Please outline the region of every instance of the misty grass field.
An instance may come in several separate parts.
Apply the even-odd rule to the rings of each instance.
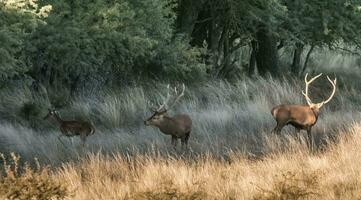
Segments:
[[[92,0],[0,0],[0,200],[246,200],[361,200],[361,2],[352,0],[303,1],[281,0]],[[172,97],[168,98],[167,87],[180,89],[172,92]],[[155,112],[153,105],[163,103]],[[311,77],[319,78],[313,82]]]
[[[169,114],[188,113],[193,121],[193,129],[187,150],[171,147],[171,137],[163,134],[156,128],[144,126],[144,120],[151,115],[147,101],[157,102],[162,100],[166,90],[166,83],[153,83],[147,86],[136,86],[86,93],[70,99],[70,103],[62,107],[59,112],[64,119],[88,119],[96,125],[96,133],[88,138],[86,147],[82,148],[79,137],[75,137],[71,139],[63,138],[63,144],[56,139],[60,132],[55,125],[43,119],[50,104],[46,98],[32,95],[28,88],[17,85],[2,90],[0,101],[0,112],[2,120],[0,127],[0,149],[4,156],[2,160],[4,172],[0,192],[1,198],[28,199],[35,194],[44,194],[43,198],[64,199],[357,199],[361,198],[361,154],[359,150],[361,143],[361,93],[360,74],[343,72],[338,70],[325,72],[332,77],[336,75],[338,79],[336,95],[332,101],[322,108],[320,118],[312,131],[315,144],[311,150],[307,145],[307,138],[304,130],[297,136],[293,127],[285,127],[280,136],[270,134],[276,123],[269,112],[273,106],[281,104],[301,104],[306,103],[301,93],[304,86],[303,78],[245,78],[241,81],[231,82],[214,80],[195,85],[187,85],[185,96]],[[331,90],[326,78],[322,77],[311,88],[311,96],[316,103],[328,97]],[[49,91],[53,98],[68,98],[53,92]],[[18,192],[31,185],[27,192]]]

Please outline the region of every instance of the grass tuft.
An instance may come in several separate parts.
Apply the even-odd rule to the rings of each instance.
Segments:
[[[50,199],[59,200],[69,196],[69,192],[65,184],[61,183],[57,181],[51,177],[49,168],[38,168],[37,170],[33,170],[30,166],[26,164],[20,168],[19,165],[20,157],[16,156],[13,152],[11,155],[11,164],[8,164],[8,161],[2,153],[0,156],[3,162],[4,173],[0,178],[0,199],[19,200],[27,200],[31,199],[36,200]]]
[[[319,185],[318,176],[319,178],[318,172],[314,172],[310,173],[306,172],[299,173],[293,172],[286,172],[281,175],[281,177],[275,177],[275,180],[271,189],[264,189],[260,188],[260,193],[255,195],[254,199],[261,200],[291,200],[306,199],[319,198]]]

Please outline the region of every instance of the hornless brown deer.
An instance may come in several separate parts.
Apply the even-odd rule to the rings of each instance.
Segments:
[[[324,105],[328,103],[333,97],[335,93],[336,89],[336,83],[337,79],[335,78],[333,81],[327,76],[328,81],[330,82],[333,88],[332,92],[330,96],[327,100],[320,103],[313,103],[309,97],[308,92],[308,88],[311,83],[322,75],[322,73],[307,81],[308,74],[306,74],[305,79],[305,93],[303,90],[302,93],[306,100],[308,105],[281,105],[274,107],[271,111],[271,113],[277,122],[276,126],[272,132],[279,134],[284,126],[290,124],[295,127],[298,133],[302,129],[307,131],[309,141],[311,144],[312,140],[311,129],[316,123],[320,112],[320,108]]]
[[[171,117],[167,115],[167,111],[169,111],[184,94],[185,89],[185,85],[183,83],[182,87],[182,91],[179,93],[177,88],[175,86],[174,91],[175,97],[169,106],[170,97],[171,99],[169,84],[167,87],[167,96],[163,103],[156,109],[151,109],[153,115],[144,122],[147,126],[151,125],[159,128],[161,132],[167,135],[172,135],[172,143],[175,147],[177,143],[177,139],[181,139],[182,146],[187,146],[191,131],[192,122],[189,116],[185,114],[181,114]]]
[[[95,130],[94,126],[89,122],[83,121],[68,121],[62,120],[56,110],[48,109],[48,113],[44,118],[45,121],[45,119],[49,119],[55,122],[59,125],[61,133],[62,134],[58,136],[58,138],[61,143],[60,137],[64,136],[68,137],[77,136],[79,135],[82,141],[82,145],[84,146],[86,141],[86,137],[87,137],[94,134]]]

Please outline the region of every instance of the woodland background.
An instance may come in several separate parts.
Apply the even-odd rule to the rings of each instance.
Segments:
[[[95,87],[100,88],[108,87],[115,88],[155,81],[168,82],[182,81],[192,83],[213,79],[241,79],[247,76],[268,76],[278,77],[286,74],[294,76],[302,75],[307,71],[316,70],[313,61],[318,59],[314,50],[327,50],[358,55],[360,45],[361,17],[359,1],[343,0],[320,1],[312,0],[293,1],[281,0],[244,0],[202,0],[198,1],[186,0],[152,0],[90,1],[2,0],[0,5],[1,13],[1,33],[0,69],[2,88],[18,80],[27,81],[28,86],[34,81],[45,86],[49,90],[62,89],[72,94]]]
[[[361,121],[361,1],[357,0],[109,0],[37,0],[0,0],[0,153],[1,172],[0,181],[0,197],[29,199],[34,196],[38,198],[95,199],[347,199],[361,199],[360,145]],[[280,137],[269,133],[276,124],[269,111],[277,104],[305,104],[301,91],[304,87],[303,77],[307,73],[314,75],[321,72],[338,79],[336,95],[332,101],[322,108],[320,117],[313,130],[315,149],[307,148],[305,134],[295,135],[292,127],[286,127]],[[170,147],[170,138],[151,127],[145,127],[142,121],[151,115],[148,104],[162,101],[168,83],[175,85],[183,82],[186,86],[186,94],[169,114],[186,113],[193,119],[193,129],[188,150],[184,152]],[[97,132],[88,139],[86,149],[82,148],[78,138],[65,140],[63,145],[56,139],[60,133],[57,126],[43,119],[49,108],[56,108],[64,119],[80,119],[93,121]],[[331,87],[324,76],[310,88],[312,100],[317,102],[328,97]]]

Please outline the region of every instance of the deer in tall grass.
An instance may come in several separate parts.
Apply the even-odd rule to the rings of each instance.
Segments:
[[[44,120],[48,119],[58,124],[61,132],[61,135],[58,136],[59,141],[62,143],[60,137],[65,136],[67,137],[80,136],[82,143],[83,148],[85,146],[86,138],[89,136],[94,134],[95,130],[94,126],[90,123],[91,122],[76,120],[78,121],[67,121],[62,119],[59,115],[57,111],[53,109],[48,109],[48,113],[44,118]]]
[[[308,137],[310,143],[312,143],[312,138],[311,131],[312,127],[317,123],[318,117],[320,113],[320,108],[324,105],[328,103],[334,96],[336,89],[336,83],[337,79],[335,78],[333,81],[327,76],[328,81],[330,82],[333,88],[330,97],[326,100],[319,103],[313,103],[310,98],[308,92],[310,84],[322,75],[322,73],[314,77],[309,80],[307,79],[308,75],[307,73],[304,78],[305,84],[305,93],[303,90],[302,93],[306,99],[307,105],[280,105],[272,108],[271,113],[277,123],[276,127],[271,132],[279,134],[284,126],[289,124],[295,127],[298,134],[302,130],[306,130]]]
[[[152,115],[146,120],[144,122],[146,126],[154,126],[158,128],[162,132],[167,135],[171,135],[172,139],[172,145],[176,147],[178,139],[181,139],[182,147],[187,146],[190,135],[191,134],[192,122],[191,118],[185,114],[179,114],[172,117],[167,115],[167,113],[176,103],[184,94],[185,88],[184,83],[180,92],[178,90],[176,86],[173,90],[175,96],[171,102],[170,87],[168,84],[167,88],[167,96],[163,103],[156,108],[151,109]]]

